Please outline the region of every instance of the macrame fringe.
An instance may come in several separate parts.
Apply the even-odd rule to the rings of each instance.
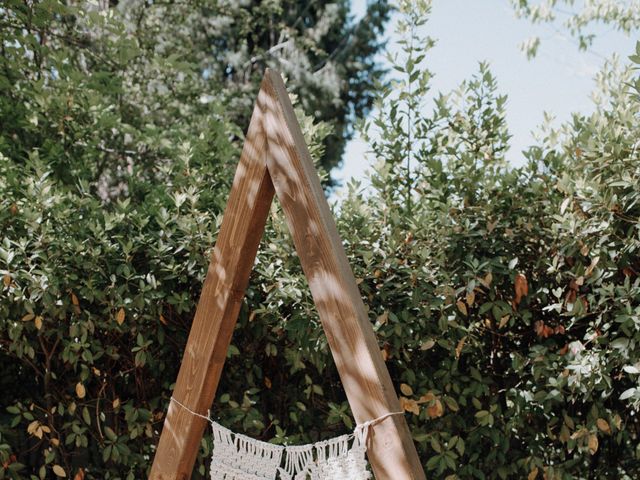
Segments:
[[[211,467],[211,478],[217,480],[272,480],[276,478],[277,470],[282,461],[284,447],[259,441],[243,435],[234,433],[221,425],[212,421],[213,441],[213,449]]]
[[[191,410],[183,404],[172,398],[173,401],[193,414],[206,419],[211,423],[213,435],[213,451],[210,472],[212,480],[368,480],[372,479],[365,456],[368,433],[371,426],[393,415],[401,415],[403,412],[391,412],[357,426],[352,434],[342,436],[308,445],[296,446],[281,446],[260,441],[244,435],[235,433],[207,417]]]
[[[355,433],[303,446],[279,446],[256,440],[241,434],[237,434],[217,423],[212,421],[213,449],[210,473],[212,480],[368,480],[372,477],[368,471],[365,456],[368,425],[357,427]],[[284,468],[280,467],[284,456]]]

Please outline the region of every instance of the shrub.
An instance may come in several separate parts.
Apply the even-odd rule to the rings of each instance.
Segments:
[[[456,91],[435,97],[428,114],[430,72],[423,67],[431,40],[417,35],[428,10],[428,2],[402,2],[400,30],[406,37],[395,65],[399,80],[379,92],[378,113],[365,128],[377,165],[367,194],[356,183],[334,214],[365,302],[428,475],[443,478],[634,478],[639,475],[638,424],[640,359],[638,355],[638,173],[640,169],[637,147],[640,85],[629,70],[608,68],[600,75],[600,102],[591,116],[578,116],[558,130],[546,129],[546,140],[526,153],[529,163],[515,170],[504,161],[509,136],[504,113],[504,101],[486,64]],[[218,101],[201,104],[196,95],[187,95],[178,111],[163,103],[154,117],[130,113],[154,100],[126,93],[139,92],[140,82],[111,88],[128,77],[117,69],[105,73],[94,65],[85,79],[78,56],[48,49],[32,28],[3,31],[5,51],[3,93],[13,79],[18,87],[0,100],[3,129],[0,133],[1,325],[0,478],[144,479],[150,465],[182,353],[238,152],[234,139],[239,130],[224,121]],[[299,443],[335,435],[353,427],[349,409],[281,212],[274,206],[235,333],[213,412],[226,426],[258,438]],[[27,11],[16,5],[9,20],[24,22],[66,18],[73,10],[53,11],[49,2]],[[328,128],[301,117],[316,158]],[[211,443],[205,436],[193,478],[204,478]],[[120,63],[121,68],[153,62],[154,50]],[[164,64],[167,78],[190,72],[186,65]],[[19,60],[26,50],[44,60],[38,68]],[[126,47],[126,37],[115,36],[125,43],[106,43],[110,56]]]

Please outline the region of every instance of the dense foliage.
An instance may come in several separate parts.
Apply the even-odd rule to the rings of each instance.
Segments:
[[[377,162],[370,192],[353,183],[336,214],[339,229],[429,478],[505,479],[636,478],[640,475],[638,442],[640,397],[639,159],[640,79],[636,71],[611,63],[599,75],[595,111],[558,129],[546,128],[542,143],[526,152],[528,164],[515,170],[504,161],[509,139],[502,96],[487,66],[453,92],[433,96],[429,89],[428,48],[433,42],[421,35],[429,2],[403,2],[400,6],[400,54],[395,60],[396,81],[379,91],[377,113],[363,128]],[[180,37],[180,8],[162,11],[176,16],[165,31],[147,31],[146,43],[129,34],[128,19],[116,10],[81,10],[52,1],[31,4],[11,3],[3,12],[0,117],[0,289],[0,478],[143,479],[151,463],[236,160],[241,130],[229,121],[227,100],[208,94],[217,81],[199,74],[199,51],[187,48],[189,36]],[[225,425],[258,438],[297,443],[331,436],[352,428],[351,415],[281,212],[274,206],[212,411]],[[327,127],[299,114],[316,160],[321,158]],[[204,478],[211,440],[204,438],[193,478]],[[631,60],[640,65],[640,46]],[[175,39],[176,55],[167,52]]]

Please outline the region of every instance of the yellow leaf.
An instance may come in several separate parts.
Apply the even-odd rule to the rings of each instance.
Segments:
[[[21,320],[21,321],[25,322],[33,320],[35,317],[36,316],[32,313],[30,313],[25,315],[24,315]]]
[[[510,318],[510,315],[506,315],[500,318],[499,327],[500,329],[504,327],[508,322]]]
[[[591,455],[593,455],[597,452],[599,444],[597,436],[595,433],[593,433],[589,435],[588,444],[589,451]]]
[[[75,388],[76,394],[80,399],[84,398],[86,395],[86,390],[84,386],[81,382],[78,382]]]
[[[39,429],[40,425],[40,422],[36,420],[34,420],[29,424],[27,428],[27,432],[32,435],[35,435],[35,432]]]
[[[598,428],[603,432],[609,434],[611,434],[611,429],[608,423],[605,419],[599,418],[598,418],[596,422]]]
[[[458,309],[463,315],[467,316],[468,312],[467,311],[467,307],[465,303],[463,301],[459,300],[456,303]]]
[[[114,410],[117,410],[120,406],[121,402],[119,398],[115,398],[112,403],[112,406]]]
[[[535,480],[538,474],[538,468],[536,467],[530,472],[528,476],[528,480]]]
[[[43,317],[41,316],[36,316],[35,319],[35,326],[39,331],[42,327],[43,323]]]
[[[116,320],[119,325],[122,325],[125,319],[125,312],[124,308],[120,308],[117,313],[116,316]]]
[[[403,383],[400,385],[400,389],[403,395],[408,396],[409,396],[413,395],[413,391],[411,387],[407,384]]]
[[[58,447],[60,443],[59,439],[55,438],[51,438],[50,441],[52,445]]]
[[[66,473],[64,469],[59,465],[53,465],[52,469],[55,475],[59,477],[66,477]]]

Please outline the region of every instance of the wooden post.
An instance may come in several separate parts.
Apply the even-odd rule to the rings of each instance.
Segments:
[[[190,409],[205,414],[213,401],[228,347],[274,193],[280,201],[351,408],[357,422],[361,423],[401,409],[327,203],[282,80],[276,72],[267,70],[264,77],[207,275],[174,391],[173,396]],[[150,476],[150,480],[186,480],[190,478],[206,421],[170,403]],[[423,480],[425,476],[404,417],[396,414],[371,428],[367,454],[377,480]]]

